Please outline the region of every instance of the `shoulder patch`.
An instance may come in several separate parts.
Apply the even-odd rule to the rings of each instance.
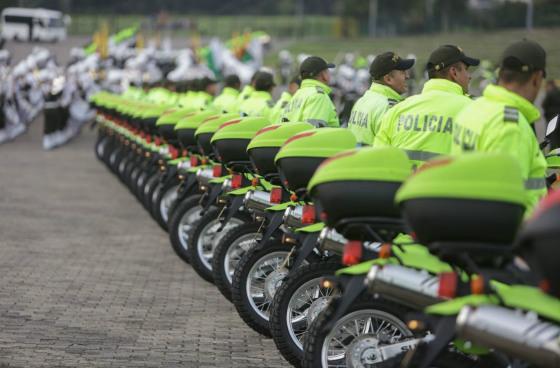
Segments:
[[[505,106],[504,111],[504,122],[517,123],[519,119],[519,112],[516,108],[509,106]]]
[[[388,101],[389,108],[390,107],[392,107],[398,103],[398,101],[394,99],[389,98]]]
[[[322,88],[318,86],[316,88],[317,93],[324,94],[324,92]]]

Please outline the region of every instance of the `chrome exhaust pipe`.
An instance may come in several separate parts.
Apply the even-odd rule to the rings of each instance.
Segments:
[[[244,200],[244,207],[248,209],[252,213],[256,215],[260,215],[264,214],[266,208],[273,206],[274,204],[270,202],[270,193],[268,192],[257,190],[253,190],[246,193]]]
[[[494,305],[485,305],[477,307],[468,306],[463,308],[457,318],[456,328],[459,337],[479,345],[495,349],[513,357],[516,357],[540,367],[560,367],[560,326],[541,321],[533,313],[525,313]]]
[[[326,252],[337,255],[341,256],[343,253],[344,247],[347,242],[346,238],[334,229],[325,227],[321,232],[318,239],[318,247],[321,252]]]
[[[438,295],[439,283],[439,279],[437,275],[433,275],[423,270],[418,270],[397,265],[387,265],[381,266],[375,265],[369,271],[365,281],[369,291],[375,294],[379,294],[386,298],[416,309],[421,309],[441,301]]]

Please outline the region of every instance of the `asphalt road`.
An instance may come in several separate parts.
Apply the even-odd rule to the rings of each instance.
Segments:
[[[245,326],[232,305],[210,284],[204,281],[172,251],[167,234],[163,232],[128,191],[95,157],[93,150],[95,132],[85,129],[79,137],[66,146],[47,152],[41,149],[42,120],[41,116],[22,137],[0,147],[0,367],[278,367],[288,365],[277,353],[272,340],[263,338]]]

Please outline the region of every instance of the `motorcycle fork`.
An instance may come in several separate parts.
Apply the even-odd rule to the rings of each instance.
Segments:
[[[326,332],[331,330],[334,326],[337,320],[338,320],[345,314],[348,309],[355,301],[366,289],[365,281],[367,274],[361,275],[354,275],[349,278],[338,276],[334,278],[336,284],[338,282],[342,285],[343,292],[340,298],[340,304],[329,322],[325,325],[324,330]]]
[[[292,262],[290,260],[290,269],[297,269],[313,251],[317,243],[317,240],[319,236],[319,233],[309,233],[304,235],[304,239],[299,247],[296,246],[296,249],[292,256],[296,258]]]

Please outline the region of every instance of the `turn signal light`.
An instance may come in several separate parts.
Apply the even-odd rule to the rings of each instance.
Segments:
[[[270,194],[269,202],[277,204],[281,203],[282,199],[282,189],[280,188],[272,188]]]
[[[360,262],[362,257],[362,243],[359,241],[348,241],[344,247],[342,262],[344,265],[349,266],[354,265]]]
[[[296,194],[294,193],[292,193],[290,197],[290,201],[295,202],[297,202],[298,198]]]
[[[538,285],[541,290],[546,293],[549,293],[551,288],[550,283],[548,279],[544,279],[540,281]]]
[[[191,167],[195,167],[198,166],[198,157],[193,155],[193,156],[190,157],[190,165]]]
[[[243,178],[241,174],[233,174],[232,177],[231,181],[232,189],[237,189],[241,188],[242,184],[242,180]]]
[[[391,254],[391,244],[385,243],[386,244],[382,244],[379,250],[379,258],[386,259],[390,258]]]
[[[333,289],[335,286],[334,282],[331,280],[327,278],[325,278],[320,281],[321,288],[328,289]]]
[[[451,299],[456,296],[458,279],[457,281],[457,274],[453,272],[445,272],[440,274],[439,275],[439,279],[438,296],[445,299]]]
[[[316,215],[315,206],[313,205],[304,205],[302,211],[301,223],[307,225],[314,224],[315,222]]]
[[[483,294],[485,289],[484,282],[484,278],[481,276],[476,276],[472,278],[470,283],[471,293],[475,295],[479,295]]]
[[[253,187],[257,187],[259,183],[259,179],[256,177],[254,177],[253,179],[252,177],[251,184]]]
[[[213,177],[221,177],[222,175],[222,166],[220,165],[214,165],[213,168]]]

